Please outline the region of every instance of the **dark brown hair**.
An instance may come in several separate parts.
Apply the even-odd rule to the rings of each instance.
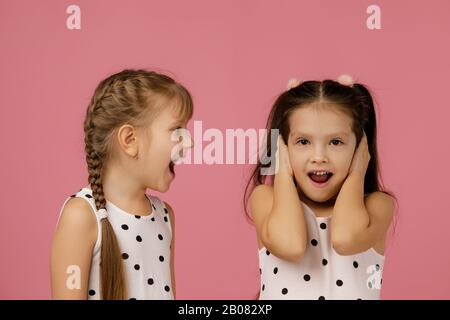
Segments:
[[[151,71],[141,70],[124,70],[110,76],[99,83],[92,97],[86,113],[84,124],[86,161],[89,175],[88,179],[93,193],[97,210],[106,208],[106,200],[103,193],[102,176],[103,170],[111,154],[113,143],[112,138],[116,130],[125,123],[135,126],[142,125],[148,115],[164,107],[164,103],[176,99],[180,117],[184,119],[190,119],[193,111],[193,102],[188,90],[168,76]],[[100,271],[101,298],[106,300],[113,299],[127,299],[126,285],[120,248],[112,227],[108,219],[102,219],[101,224],[102,237]]]
[[[276,100],[272,108],[266,125],[267,131],[267,154],[271,155],[271,139],[270,135],[271,129],[278,129],[280,134],[286,143],[290,133],[289,122],[289,118],[292,113],[299,108],[316,103],[329,104],[338,107],[352,118],[352,130],[355,134],[358,145],[365,131],[367,137],[368,147],[371,156],[366,173],[364,181],[364,194],[368,194],[376,191],[380,191],[390,195],[396,200],[392,192],[388,191],[384,188],[379,170],[379,165],[377,147],[377,130],[375,108],[372,97],[367,87],[363,84],[355,83],[351,86],[342,84],[333,80],[326,80],[322,81],[306,81],[282,93]],[[269,167],[271,163],[264,165],[259,160],[252,172],[244,193],[244,209],[247,217],[251,222],[252,219],[248,211],[248,201],[251,193],[256,186],[266,183],[267,176],[261,174],[261,169],[265,167]]]

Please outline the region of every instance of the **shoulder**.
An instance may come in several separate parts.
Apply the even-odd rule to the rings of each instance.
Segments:
[[[272,199],[267,199],[268,197],[271,198],[273,197],[273,186],[264,184],[262,184],[255,187],[250,196],[250,200],[251,202],[265,200],[270,200]]]
[[[161,201],[164,205],[168,212],[167,213],[169,217],[170,224],[172,232],[173,235],[173,230],[175,230],[175,216],[174,211],[170,204],[168,202],[162,201]]]
[[[174,211],[170,204],[168,202],[162,201],[163,202],[165,207],[167,208],[169,217],[171,221],[174,221],[175,217],[174,215]]]
[[[67,239],[65,241],[79,241],[88,242],[94,244],[97,238],[97,220],[93,211],[89,203],[84,199],[75,197],[68,200],[63,207],[56,230],[55,235],[57,239]]]
[[[250,205],[253,219],[256,221],[265,216],[271,211],[273,203],[273,186],[264,184],[262,184],[255,187],[250,196]]]
[[[390,195],[384,192],[380,191],[376,191],[365,196],[365,201],[366,205],[373,206],[378,206],[379,208],[394,210],[395,206],[395,199]]]
[[[384,192],[378,191],[367,195],[364,200],[369,215],[371,220],[375,222],[380,223],[386,227],[388,227],[392,220],[394,214],[395,206],[395,199],[390,195]]]
[[[172,243],[174,238],[175,222],[175,217],[173,208],[170,205],[170,204],[164,201],[164,206],[167,208],[168,212],[169,220],[171,229],[172,239]]]
[[[62,211],[60,219],[60,223],[69,224],[73,227],[81,227],[83,228],[97,226],[97,221],[95,215],[89,203],[84,199],[75,197],[68,200],[65,205]]]

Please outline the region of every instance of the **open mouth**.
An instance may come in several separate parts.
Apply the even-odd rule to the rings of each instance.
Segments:
[[[171,161],[169,165],[169,169],[172,174],[174,175],[175,173],[174,169],[175,165],[173,161]]]
[[[326,184],[329,180],[333,174],[332,172],[331,172],[323,170],[319,171],[310,171],[308,174],[309,178],[314,182],[317,184],[321,185],[322,184]]]

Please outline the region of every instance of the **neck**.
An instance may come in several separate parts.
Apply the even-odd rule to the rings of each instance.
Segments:
[[[298,188],[298,193],[300,200],[310,207],[312,208],[319,209],[328,209],[334,207],[336,200],[337,196],[334,196],[327,200],[323,202],[318,202],[311,199]]]
[[[105,199],[127,212],[140,215],[148,214],[151,210],[150,205],[145,195],[146,191],[146,187],[138,184],[131,174],[122,169],[120,165],[112,163],[108,166],[107,166],[102,174],[103,191]]]

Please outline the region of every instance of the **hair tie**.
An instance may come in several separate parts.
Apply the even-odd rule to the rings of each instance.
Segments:
[[[97,215],[98,213],[99,219],[100,221],[104,219],[107,219],[108,217],[108,213],[106,209],[104,208],[100,209],[99,208]]]
[[[289,90],[298,86],[302,83],[302,82],[303,81],[293,78],[289,80],[287,85],[287,89]]]
[[[340,75],[337,79],[337,82],[341,84],[342,85],[352,87],[354,83],[353,79],[350,75],[346,74],[342,74],[344,75]]]

